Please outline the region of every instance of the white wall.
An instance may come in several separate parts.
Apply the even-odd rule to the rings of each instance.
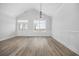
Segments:
[[[0,41],[3,40],[8,39],[6,38],[12,37],[15,32],[15,23],[16,25],[15,19],[9,16],[2,13],[0,13]]]
[[[60,42],[73,51],[79,54],[79,4],[76,4],[72,3],[74,4],[69,3],[71,4],[65,3],[64,5],[58,13],[57,12],[53,18],[52,29],[52,37],[53,37]]]
[[[51,19],[52,21],[51,17],[50,17],[46,15],[42,15],[45,16],[42,18],[48,22],[46,24],[47,26],[46,32],[40,31],[39,32],[37,31],[38,32],[34,31],[33,26],[33,20],[38,20],[40,16],[39,15],[39,11],[38,11],[34,9],[31,9],[27,11],[17,17],[17,20],[28,20],[29,21],[28,28],[27,30],[22,32],[17,29],[17,36],[50,36],[51,34]],[[18,27],[18,26],[17,25],[17,27]]]

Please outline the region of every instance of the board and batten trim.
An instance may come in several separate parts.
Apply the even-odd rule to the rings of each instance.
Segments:
[[[9,35],[8,35],[0,38],[0,41],[6,40],[10,38],[15,37],[17,35],[14,33]]]
[[[51,36],[51,37],[55,39],[66,47],[72,51],[79,55],[79,50],[71,46],[64,43],[59,40],[61,38],[58,38],[55,34],[54,32]],[[79,33],[79,31],[73,31],[73,34],[75,32]]]

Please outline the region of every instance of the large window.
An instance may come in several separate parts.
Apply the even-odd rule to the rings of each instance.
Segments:
[[[46,31],[46,20],[33,20],[33,27],[31,29],[34,31]],[[22,31],[29,30],[28,23],[29,20],[17,20],[18,27],[19,31]],[[32,25],[31,22],[30,25]]]
[[[28,20],[17,20],[19,26],[19,30],[24,31],[22,30],[27,30],[28,28]]]
[[[46,20],[34,20],[34,30],[46,30]]]

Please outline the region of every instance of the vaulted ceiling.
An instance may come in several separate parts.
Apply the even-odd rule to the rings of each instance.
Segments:
[[[13,17],[16,17],[26,11],[30,10],[31,9],[35,9],[39,11],[40,11],[40,3],[0,3],[0,13],[3,13]],[[62,7],[61,6],[64,4],[60,3],[42,3],[42,9],[43,13],[47,14],[45,15],[53,16],[58,9]]]

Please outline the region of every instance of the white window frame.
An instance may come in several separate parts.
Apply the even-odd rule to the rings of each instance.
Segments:
[[[34,23],[34,31],[46,31],[47,27],[46,29],[46,20],[34,20],[33,25]],[[43,25],[40,23],[44,22],[44,24]],[[41,25],[42,25],[42,26],[41,27]],[[43,26],[45,27],[42,27]]]
[[[28,28],[28,20],[17,20],[17,22],[19,26],[19,30],[22,31],[29,29]],[[25,28],[25,25],[27,25],[27,28]],[[21,25],[21,26],[20,27],[20,25]]]

